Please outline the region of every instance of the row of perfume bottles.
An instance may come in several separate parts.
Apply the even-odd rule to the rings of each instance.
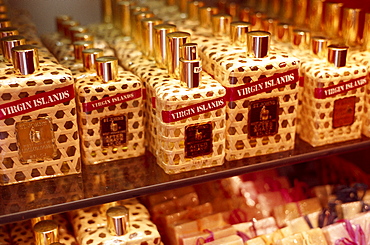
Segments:
[[[54,245],[101,244],[146,244],[157,245],[161,244],[161,238],[156,226],[150,219],[149,213],[145,207],[135,199],[130,199],[106,204],[72,211],[68,213],[44,216],[25,221],[17,222],[12,224],[0,226],[0,243],[3,245],[11,245],[15,244],[20,245],[44,245],[49,244]]]

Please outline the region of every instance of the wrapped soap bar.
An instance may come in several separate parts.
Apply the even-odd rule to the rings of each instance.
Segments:
[[[258,237],[251,239],[245,242],[246,245],[266,245],[266,244],[262,238],[261,237]]]
[[[326,239],[328,245],[335,245],[337,240],[346,239],[350,240],[351,242],[351,238],[348,231],[353,231],[354,229],[354,225],[352,226],[347,220],[346,222],[342,222],[333,224],[322,228],[322,231]]]
[[[318,226],[318,221],[320,212],[319,211],[310,214],[293,219],[286,222],[287,226],[290,227],[291,231],[295,234],[295,233],[299,233],[305,231],[307,231],[311,229],[319,227]]]
[[[321,229],[319,228],[315,228],[301,233],[305,242],[306,245],[327,245],[327,243],[324,235]]]
[[[227,226],[229,227],[215,229],[213,230],[207,230],[199,233],[193,236],[185,237],[181,238],[180,244],[185,245],[192,245],[197,244],[198,241],[202,241],[204,242],[216,240],[233,235],[234,235],[238,234],[235,228],[231,226]]]
[[[9,245],[11,245],[10,236],[9,232],[8,227],[7,225],[1,225],[0,228],[0,244]]]
[[[272,216],[267,218],[261,219],[260,220],[252,219],[252,221],[233,225],[233,227],[237,229],[238,231],[243,233],[247,235],[249,237],[254,237],[262,235],[271,233],[277,230],[278,228],[275,220]]]
[[[278,241],[284,238],[284,237],[280,230],[275,230],[274,232],[259,236],[264,240],[264,241],[266,245],[273,245]]]
[[[361,201],[358,201],[354,202],[344,203],[340,205],[339,204],[339,209],[338,214],[339,218],[344,219],[350,219],[354,217],[355,217],[355,215],[361,212],[363,207],[363,202]]]
[[[286,203],[283,198],[280,192],[278,191],[274,191],[276,192],[268,192],[262,193],[257,196],[258,204],[259,202],[259,207],[261,210],[264,217],[267,217],[271,215],[271,211],[273,210],[273,206],[274,207],[285,204]]]
[[[218,244],[227,245],[244,245],[242,238],[237,235],[233,235],[219,239],[216,240],[205,244],[209,245],[220,245]]]
[[[275,245],[305,245],[304,240],[301,234],[295,234],[288,237],[283,238],[275,243],[277,244]]]

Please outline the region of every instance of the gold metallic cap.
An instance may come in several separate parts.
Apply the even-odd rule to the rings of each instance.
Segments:
[[[306,23],[308,4],[308,0],[294,0],[293,9],[293,22],[295,26],[302,28],[302,27],[306,27]]]
[[[199,20],[200,26],[204,27],[205,28],[209,28],[212,24],[212,15],[215,15],[219,13],[219,9],[217,7],[213,7],[203,6],[205,7],[200,7],[198,13],[199,11]]]
[[[73,41],[74,52],[75,62],[78,63],[82,63],[83,59],[82,51],[86,49],[88,49],[93,48],[93,42],[89,41],[75,41],[74,43]]]
[[[51,220],[44,220],[35,224],[34,229],[34,230],[36,245],[47,245],[59,241],[58,232],[58,225],[55,221]]]
[[[154,60],[155,56],[155,33],[154,26],[158,25],[163,23],[163,20],[159,18],[155,17],[151,18],[147,18],[142,20],[141,22],[142,26],[141,25],[142,33],[142,47],[143,53],[146,58],[150,60]]]
[[[136,28],[136,21],[135,14],[139,12],[142,12],[149,11],[149,7],[148,6],[140,5],[135,5],[130,7],[130,20],[131,32],[130,34],[133,38],[138,34]]]
[[[346,66],[348,47],[348,46],[335,45],[332,45],[328,46],[328,54],[327,58],[328,62],[332,64],[337,67],[341,67]]]
[[[122,206],[115,206],[117,207],[112,207],[108,209],[106,213],[107,215],[107,228],[109,233],[114,236],[121,236],[127,234],[127,233],[129,229],[129,211],[126,207]]]
[[[255,31],[259,31],[263,30],[263,23],[262,25],[263,20],[267,17],[265,12],[253,12],[251,15],[251,19],[250,23],[252,24],[252,30]]]
[[[138,12],[134,14],[135,22],[134,31],[135,29],[135,35],[132,37],[134,42],[136,43],[139,49],[142,49],[142,37],[141,20],[146,18],[150,18],[154,17],[154,16],[153,12],[149,11],[146,11],[142,12]]]
[[[72,16],[66,15],[59,15],[58,17],[57,15],[55,22],[56,20],[56,25],[58,33],[62,34],[63,35],[64,35],[64,31],[63,22],[66,21],[73,19],[70,17]]]
[[[0,4],[0,12],[7,12],[8,10],[7,6],[4,4]]]
[[[325,37],[317,36],[315,36],[311,38],[311,53],[319,58],[323,59],[328,56],[327,55],[328,51],[329,39]]]
[[[33,228],[35,224],[41,221],[47,220],[51,220],[53,219],[52,215],[43,215],[45,216],[41,216],[34,218],[33,219],[32,217],[31,222]]]
[[[178,0],[177,3],[180,13],[185,14],[187,13],[188,1],[190,0]],[[167,0],[166,3],[167,5],[172,6],[170,5],[174,5],[176,4],[176,0]]]
[[[230,15],[231,17],[232,15],[232,20],[237,20],[239,19],[240,11],[240,4],[236,2],[230,2],[226,4],[226,13]]]
[[[181,55],[180,51],[180,47],[186,43],[190,42],[190,34],[186,32],[171,32],[173,33],[169,33],[166,35],[167,43],[167,55],[166,62],[169,75],[170,75],[175,78],[179,78],[180,73],[179,69],[180,55]]]
[[[70,33],[70,28],[74,26],[78,26],[80,23],[78,21],[70,20],[66,20],[68,21],[64,21],[62,22],[63,28],[63,32],[65,37],[69,38],[71,36]]]
[[[244,6],[243,8],[242,6],[239,12],[239,20],[242,21],[247,22],[251,22],[252,20],[253,8],[252,8],[248,6]]]
[[[275,18],[279,16],[280,10],[282,4],[280,0],[271,0],[270,2],[268,15]]]
[[[95,36],[91,33],[87,33],[88,32],[84,33],[78,33],[74,34],[73,38],[73,42],[78,41],[89,41],[93,42],[95,38]]]
[[[155,26],[154,25],[155,34],[154,47],[155,53],[155,57],[156,65],[161,68],[165,68],[167,67],[166,63],[167,55],[167,41],[166,36],[168,33],[175,32],[176,30],[176,26],[171,24],[160,24]]]
[[[364,26],[363,31],[363,39],[362,50],[365,51],[370,51],[370,13],[366,13],[365,16]]]
[[[8,36],[17,35],[19,35],[19,31],[16,28],[12,27],[3,27],[5,28],[0,28],[0,38]]]
[[[70,37],[69,37],[72,41],[73,42],[78,40],[75,40],[75,35],[78,33],[86,33],[88,31],[86,27],[80,26],[73,26],[69,28],[69,31]]]
[[[276,37],[277,33],[277,28],[279,21],[277,18],[264,18],[262,21],[262,30],[271,33],[272,37]]]
[[[279,18],[284,22],[288,22],[292,21],[293,15],[293,0],[282,0],[281,8],[280,9],[280,14]]]
[[[197,48],[197,44],[195,43],[185,43],[181,48],[180,69],[180,81],[185,84],[188,88],[192,88],[197,87],[200,85],[201,77],[201,73],[202,69],[200,60],[198,58]]]
[[[92,71],[96,70],[96,59],[103,56],[104,54],[103,49],[91,48],[90,49],[86,49],[82,51],[82,61],[85,71]]]
[[[118,1],[119,14],[120,12],[119,19],[119,26],[121,31],[124,36],[130,36],[131,32],[131,28],[130,9],[132,6],[136,5],[136,3],[132,1],[120,1],[119,3]]]
[[[36,46],[32,45],[20,45],[13,48],[12,49],[12,57],[14,69],[17,74],[26,75],[31,74],[38,70],[39,68],[39,63],[38,50]]]
[[[112,23],[113,19],[112,14],[112,4],[111,0],[101,0],[102,18],[103,22],[106,23]]]
[[[334,38],[339,37],[340,26],[341,12],[343,4],[344,3],[327,2],[326,1],[324,5],[325,9],[325,13],[323,21],[325,34],[330,38]]]
[[[218,14],[212,16],[212,27],[213,35],[216,37],[225,37],[230,35],[230,24],[232,21],[232,16],[227,14]]]
[[[97,76],[104,82],[116,81],[116,80],[118,76],[118,60],[116,57],[110,56],[103,56],[96,59],[96,66]]]
[[[322,25],[324,8],[324,4],[325,0],[310,0],[308,14],[309,18],[308,22],[309,24],[309,29],[313,32],[318,32],[322,31]]]
[[[292,41],[292,46],[301,50],[305,50],[309,49],[310,46],[311,34],[309,30],[294,29],[291,41]]]
[[[361,9],[355,8],[343,8],[342,28],[342,32],[341,33],[343,38],[346,45],[350,46],[354,46],[359,43],[359,22]]]
[[[119,1],[122,1],[120,0],[111,0],[112,12],[112,23],[115,28],[119,29],[119,14],[120,16],[118,5]]]
[[[7,36],[0,39],[1,45],[2,53],[5,59],[10,62],[12,61],[12,49],[13,47],[26,44],[26,40],[24,36],[16,35],[12,35],[14,36]]]
[[[8,13],[6,12],[0,12],[0,18],[3,19],[8,18]]]
[[[230,27],[230,41],[232,45],[239,46],[246,46],[247,44],[247,40],[246,33],[250,31],[251,31],[251,25],[249,22],[235,21],[236,22],[231,22]]]
[[[253,58],[263,58],[267,56],[268,56],[269,52],[270,38],[271,34],[269,32],[259,31],[252,31],[247,33],[247,55]]]
[[[288,43],[286,42],[290,42],[292,38],[293,27],[291,24],[285,23],[278,23],[277,27],[276,38],[278,41]]]
[[[11,26],[11,20],[7,18],[3,18],[1,19],[0,20],[0,28],[9,27]]]
[[[194,20],[195,21],[199,20],[199,8],[204,7],[205,3],[202,1],[194,0],[192,1],[188,1],[187,11],[188,15],[188,19],[190,20]]]

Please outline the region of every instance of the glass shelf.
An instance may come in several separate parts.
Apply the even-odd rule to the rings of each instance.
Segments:
[[[198,170],[172,175],[167,175],[155,162],[155,158],[149,153],[141,157],[90,166],[83,166],[82,174],[30,182],[0,187],[0,224],[13,222],[49,214],[58,213],[128,198],[140,196],[152,193],[229,177],[256,171],[279,167],[313,160],[332,155],[345,153],[370,148],[370,139],[365,137],[357,140],[320,147],[312,147],[297,137],[295,149],[290,151],[261,156],[228,162],[221,166]]]

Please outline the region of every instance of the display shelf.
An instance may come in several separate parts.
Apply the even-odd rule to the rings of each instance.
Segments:
[[[198,170],[172,175],[167,175],[155,162],[155,158],[149,153],[142,157],[88,166],[83,166],[82,174],[30,182],[0,187],[0,224],[13,222],[49,214],[58,213],[128,198],[140,196],[152,193],[200,183],[262,170],[279,167],[314,160],[328,156],[366,149],[370,149],[370,139],[365,137],[357,140],[320,147],[312,147],[297,137],[295,150],[228,162],[221,166]]]

